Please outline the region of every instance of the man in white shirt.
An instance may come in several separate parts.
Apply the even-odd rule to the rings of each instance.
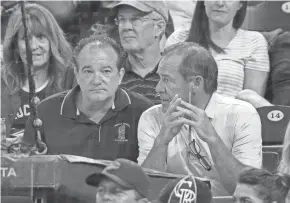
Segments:
[[[262,151],[261,122],[259,116],[254,107],[245,102],[216,94],[218,69],[215,61],[208,51],[195,43],[187,42],[182,42],[169,47],[165,51],[158,68],[158,73],[161,78],[155,90],[160,94],[162,105],[153,106],[143,113],[140,119],[138,129],[138,138],[139,152],[138,163],[144,167],[172,173],[185,174],[191,174],[201,177],[205,177],[211,180],[213,196],[233,194],[239,173],[250,166],[260,168],[262,164]]]

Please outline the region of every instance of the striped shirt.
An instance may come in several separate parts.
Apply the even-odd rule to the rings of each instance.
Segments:
[[[208,116],[214,128],[223,141],[225,145],[232,154],[236,158],[242,163],[250,166],[260,168],[262,164],[262,148],[261,125],[260,118],[255,108],[248,103],[239,100],[214,93],[211,98],[205,110],[206,115]],[[213,196],[222,195],[229,195],[221,185],[219,181],[219,177],[218,172],[214,165],[208,145],[200,139],[193,128],[190,135],[189,134],[188,126],[184,125],[181,130],[168,145],[167,156],[167,163],[166,172],[177,174],[194,175],[198,177],[204,177],[211,180]],[[163,119],[162,105],[156,105],[144,111],[140,118],[138,128],[138,139],[139,151],[138,164],[142,164],[148,155],[154,144],[154,142],[160,132]],[[211,171],[206,171],[201,165],[198,160],[188,153],[188,145],[194,138],[199,145],[201,150],[201,154],[208,157],[213,166]]]
[[[268,45],[266,40],[261,33],[253,31],[248,31],[239,29],[237,34],[224,50],[226,52],[219,54],[214,57],[217,63],[218,67],[218,87],[217,92],[221,94],[235,97],[243,88],[244,86],[244,73],[245,69],[249,69],[264,72],[269,72],[270,70],[268,50]]]
[[[125,67],[126,72],[123,78],[122,82],[120,86],[130,91],[138,93],[144,96],[149,99],[155,104],[159,104],[161,103],[160,98],[155,89],[158,83],[160,78],[158,74],[157,75],[158,63],[155,69],[149,73],[144,77],[142,77],[134,72],[133,71],[131,67],[131,65],[128,59],[127,59],[124,64],[124,69]]]
[[[270,70],[267,42],[261,33],[253,31],[248,31],[239,29],[236,35],[224,50],[224,53],[221,53],[214,56],[218,66],[218,86],[217,93],[225,95],[234,97],[243,89],[244,85],[244,73],[245,69],[249,69],[264,72],[269,72]],[[189,34],[189,30],[178,30],[169,37],[165,47],[167,47],[171,45],[179,42],[183,42],[187,40]]]

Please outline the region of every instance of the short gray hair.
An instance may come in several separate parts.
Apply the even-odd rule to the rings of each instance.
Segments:
[[[78,70],[77,59],[80,53],[83,49],[89,45],[95,46],[99,48],[105,48],[110,47],[115,50],[118,56],[117,67],[119,71],[122,67],[127,56],[123,49],[114,39],[105,36],[99,35],[101,36],[95,35],[91,35],[90,37],[80,40],[75,49],[74,50],[73,59],[76,70]]]
[[[166,48],[163,53],[163,57],[169,57],[173,55],[177,55],[180,56],[181,61],[178,69],[180,73],[184,78],[186,80],[188,80],[190,76],[194,76],[198,75],[202,76],[205,82],[205,92],[211,94],[217,89],[217,84],[218,70],[217,65],[213,57],[206,49],[199,45],[195,43],[191,42],[182,42],[180,43],[174,44]]]

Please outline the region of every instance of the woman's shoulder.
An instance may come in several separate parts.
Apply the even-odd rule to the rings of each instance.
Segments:
[[[258,32],[259,31],[254,31],[239,29],[238,34],[239,32],[239,36],[244,40],[246,40],[250,43],[267,43],[266,39],[265,38],[262,33]]]

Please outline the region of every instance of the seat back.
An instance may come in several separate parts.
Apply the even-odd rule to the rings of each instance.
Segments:
[[[280,157],[278,153],[277,152],[269,151],[263,151],[263,168],[264,168],[270,171],[271,172],[275,172],[277,169],[278,164],[279,166]]]
[[[271,31],[275,29],[281,28],[285,31],[290,31],[290,1],[259,1],[255,3],[253,2],[249,2],[249,5],[247,9],[247,13],[242,28],[249,30],[260,31]]]
[[[259,113],[262,125],[262,137],[263,145],[278,145],[283,144],[283,140],[284,138],[286,129],[290,119],[290,106],[280,106],[276,105],[278,106],[267,106],[259,108],[257,108],[257,112]]]

